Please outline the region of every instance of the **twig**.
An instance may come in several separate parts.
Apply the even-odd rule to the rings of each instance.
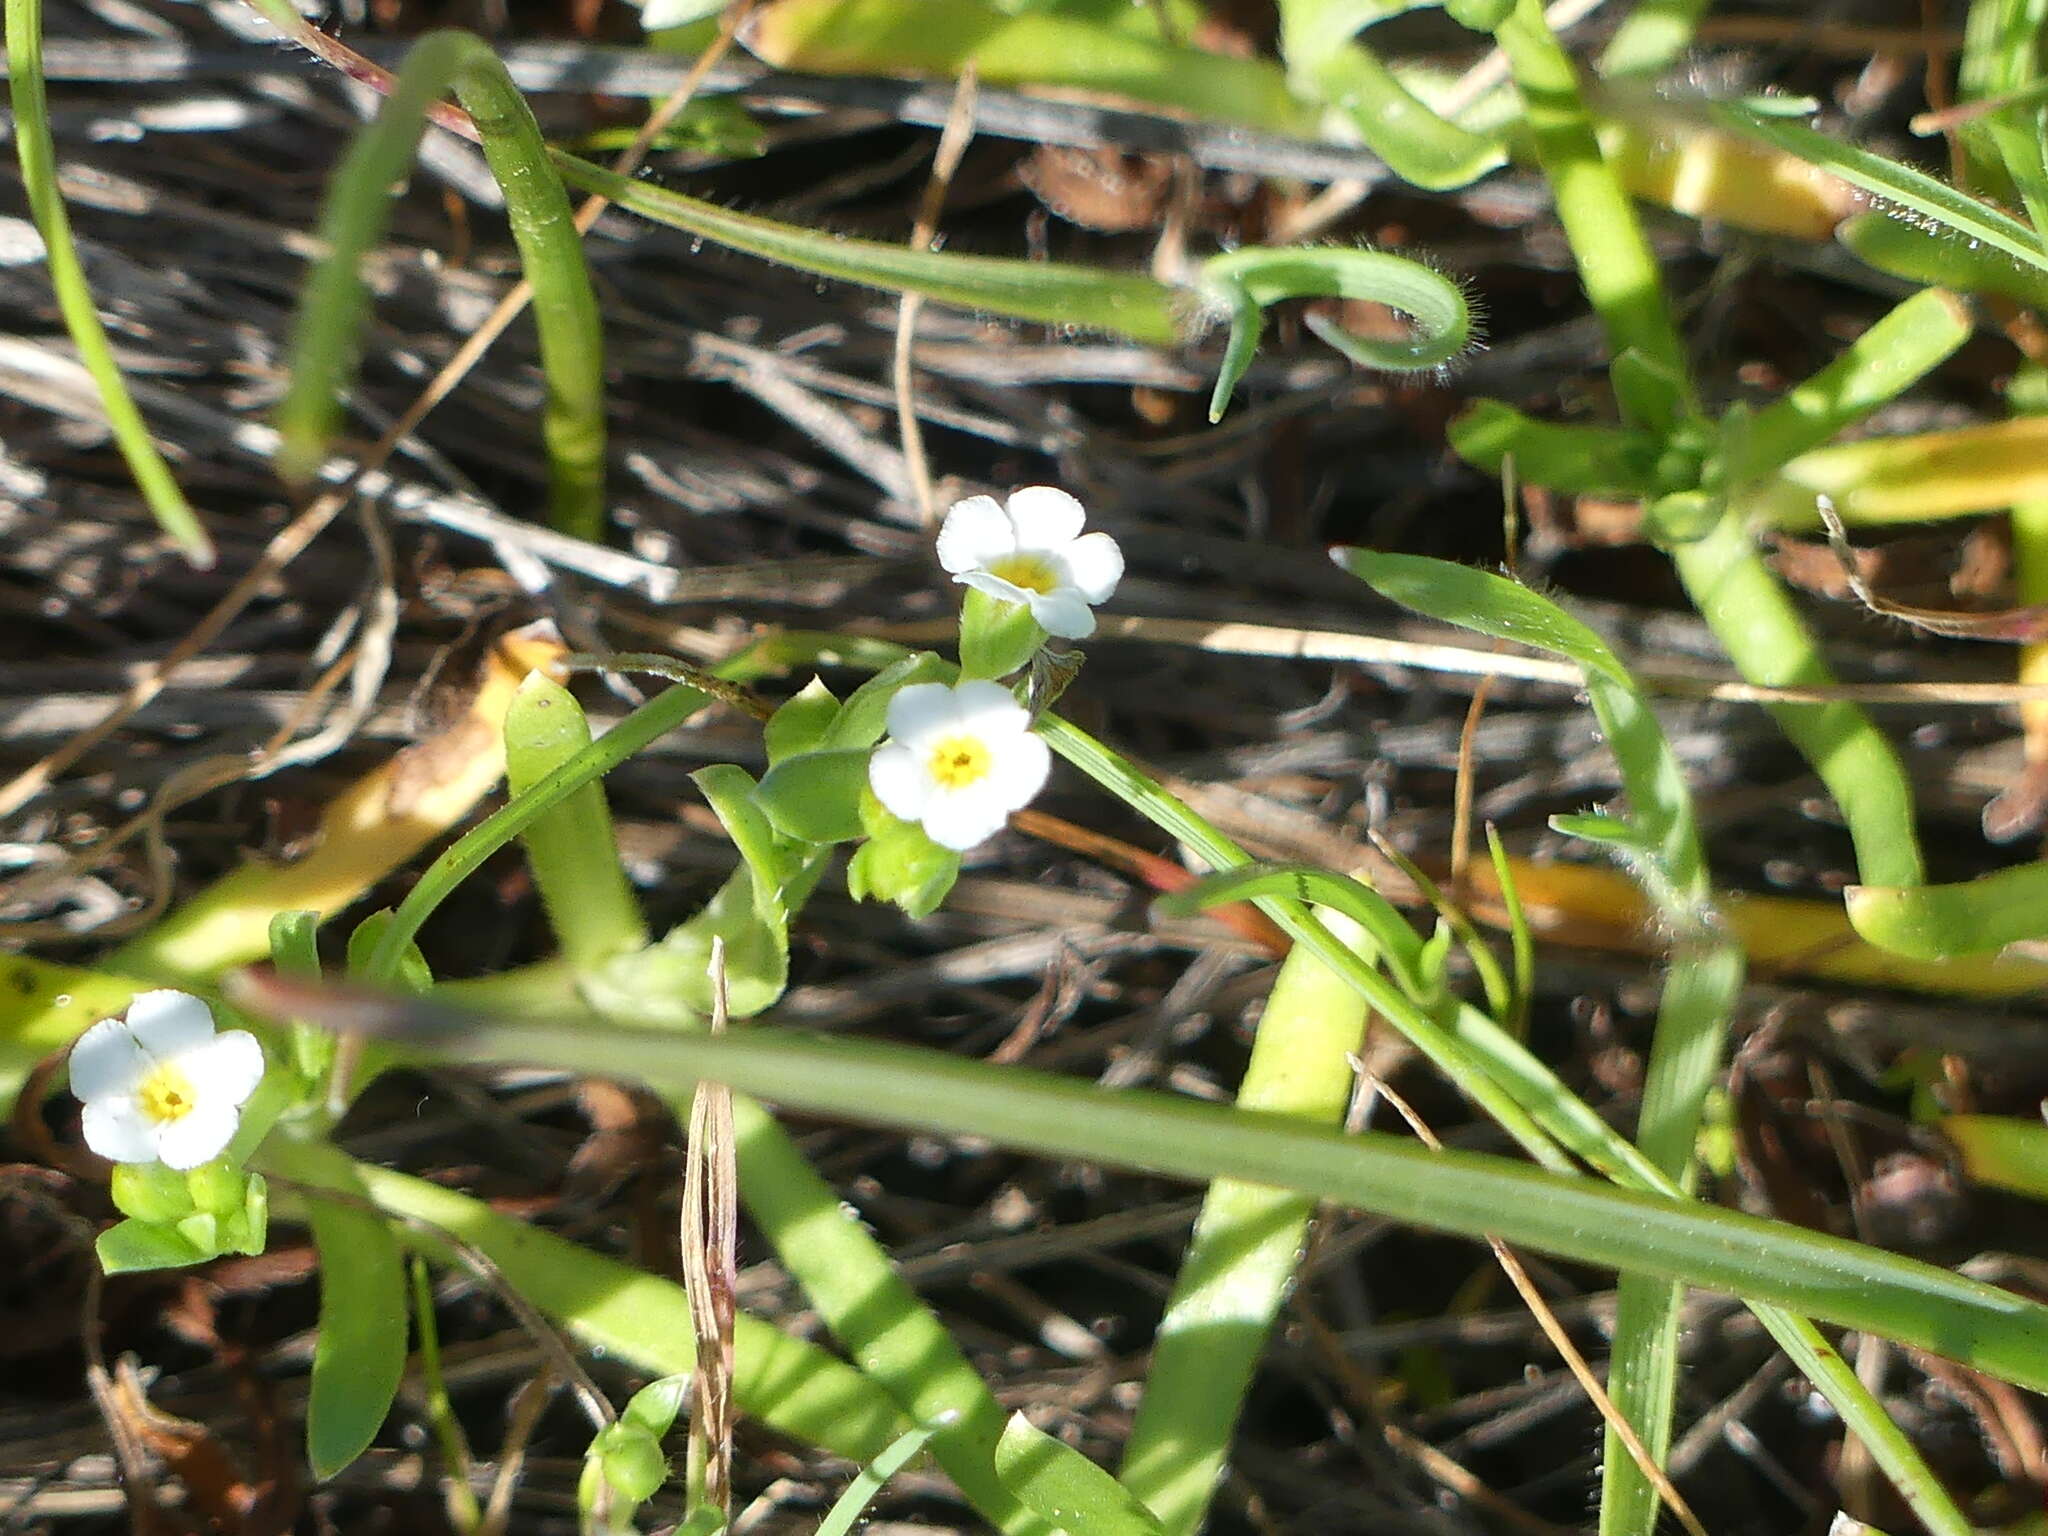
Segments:
[[[900,297],[892,360],[892,377],[904,466],[922,522],[927,529],[936,521],[937,512],[931,473],[915,399],[913,352],[917,321],[925,302],[921,294],[907,291]],[[921,198],[910,241],[912,250],[935,250],[938,226],[950,185],[971,139],[979,75],[971,59],[960,75],[952,109],[935,150],[931,172]]]

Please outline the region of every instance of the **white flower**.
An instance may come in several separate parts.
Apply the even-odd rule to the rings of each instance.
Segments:
[[[173,990],[151,990],[135,997],[125,1016],[95,1023],[73,1044],[69,1065],[72,1092],[84,1103],[83,1130],[87,1145],[99,1155],[123,1164],[161,1161],[172,1169],[187,1170],[212,1160],[228,1145],[238,1126],[240,1109],[262,1079],[265,1061],[258,1041],[245,1030],[216,1035],[211,1009],[199,998]]]
[[[969,681],[958,685],[918,684],[904,687],[891,698],[886,720],[890,736],[870,759],[870,784],[883,806],[902,820],[920,822],[932,841],[956,850],[967,850],[1002,828],[1009,813],[1028,804],[1045,782],[1051,765],[1048,747],[1030,731],[1030,716],[1003,686],[989,681]]]
[[[1073,639],[1086,638],[1096,627],[1092,607],[1110,598],[1125,569],[1122,554],[1114,539],[1102,532],[1081,534],[1086,512],[1077,499],[1053,487],[1034,486],[1017,489],[1002,506],[989,496],[974,496],[956,503],[947,514],[936,543],[939,562],[958,581],[1003,601],[1026,604],[1039,625],[1051,635]]]

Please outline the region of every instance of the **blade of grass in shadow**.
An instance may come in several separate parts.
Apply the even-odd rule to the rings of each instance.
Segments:
[[[355,1163],[331,1144],[276,1136],[265,1144],[260,1167],[306,1188],[347,1195],[357,1189],[405,1227],[405,1242],[440,1264],[459,1264],[467,1251],[481,1258],[507,1287],[561,1325],[580,1345],[658,1376],[691,1371],[695,1363],[687,1300],[680,1286],[494,1210],[479,1199],[370,1164]],[[908,1426],[886,1395],[857,1371],[816,1346],[791,1337],[744,1311],[735,1323],[736,1401],[743,1412],[770,1428],[858,1461],[873,1460]]]
[[[505,195],[508,219],[529,282],[548,392],[542,427],[550,466],[550,521],[560,532],[595,539],[604,531],[604,433],[601,324],[568,201],[530,110],[488,45],[469,33],[440,30],[414,44],[379,115],[362,131],[332,181],[319,232],[327,251],[302,290],[291,351],[291,387],[277,410],[280,474],[300,482],[311,480],[326,456],[339,419],[340,401],[353,380],[368,297],[359,267],[388,224],[393,187],[405,182],[430,110],[452,86],[475,126],[486,158]]]
[[[1315,1207],[1305,1196],[1233,1180],[1220,1180],[1209,1187],[1158,1330],[1143,1394],[1125,1446],[1119,1480],[1154,1513],[1168,1536],[1199,1530],[1219,1481],[1252,1376],[1301,1261]],[[1368,1009],[1354,990],[1299,944],[1283,962],[1263,1012],[1236,1099],[1241,1108],[1316,1124],[1338,1124],[1351,1095],[1354,1056],[1361,1044]],[[1371,962],[1374,948],[1361,930],[1339,918],[1324,919],[1331,931]]]
[[[1353,1134],[1142,1090],[1110,1090],[1012,1065],[967,1060],[929,1049],[755,1028],[718,1035],[620,1028],[589,1017],[563,1021],[486,1019],[401,998],[295,984],[267,973],[240,973],[230,991],[237,1004],[260,1016],[284,1015],[404,1037],[408,1046],[471,1061],[523,1062],[630,1076],[671,1097],[707,1078],[804,1112],[934,1134],[978,1137],[1019,1150],[1203,1181],[1226,1177],[1271,1185],[1435,1230],[1503,1240],[1602,1268],[1635,1269],[1766,1302],[1923,1348],[2035,1391],[2048,1386],[2048,1307],[1937,1267],[1842,1238],[1671,1197],[1614,1188],[1582,1175],[1555,1173],[1502,1157],[1457,1151],[1431,1152],[1383,1132]]]
[[[207,569],[215,563],[215,548],[150,435],[121,374],[85,277],[59,187],[54,141],[51,136],[43,66],[41,0],[5,0],[5,41],[16,152],[31,216],[42,239],[53,293],[70,337],[97,390],[110,431],[152,515],[194,568]]]
[[[398,1242],[386,1220],[361,1208],[315,1198],[308,1210],[319,1258],[320,1307],[307,1416],[308,1453],[314,1476],[323,1481],[343,1471],[366,1450],[389,1412],[404,1372],[407,1339],[404,1273]]]

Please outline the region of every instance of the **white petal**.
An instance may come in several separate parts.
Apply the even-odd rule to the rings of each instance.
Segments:
[[[214,1014],[203,1000],[186,993],[168,989],[143,992],[132,1001],[124,1017],[143,1048],[160,1060],[174,1057],[199,1046],[214,1036]]]
[[[1044,595],[1033,594],[1029,605],[1034,619],[1051,635],[1067,639],[1081,639],[1090,636],[1095,628],[1095,618],[1092,610],[1075,589],[1064,586]]]
[[[983,738],[991,738],[992,747],[1001,751],[1002,739],[1022,731],[1029,724],[1029,716],[1007,687],[989,680],[974,680],[959,684],[952,690],[955,712],[954,729]]]
[[[177,1121],[161,1127],[158,1134],[159,1158],[167,1167],[182,1171],[197,1167],[219,1155],[233,1138],[239,1122],[239,1115],[235,1107],[214,1099],[203,1099]]]
[[[936,553],[943,568],[956,575],[988,564],[1017,550],[1018,542],[1010,518],[991,496],[970,497],[955,504],[945,518],[936,541]]]
[[[929,743],[958,728],[959,720],[953,689],[943,684],[913,684],[899,690],[890,700],[886,717],[887,733],[896,741],[915,747]]]
[[[254,1036],[245,1031],[237,1030],[224,1033],[182,1057],[181,1065],[190,1077],[202,1102],[238,1107],[248,1099],[262,1079],[266,1065],[261,1047]]]
[[[891,742],[880,747],[869,760],[869,783],[877,798],[890,813],[905,821],[919,821],[936,788],[926,766],[926,756],[900,744]]]
[[[1097,532],[1084,535],[1061,551],[1069,581],[1091,605],[1100,603],[1112,596],[1124,572],[1124,560],[1118,543],[1107,533]]]
[[[988,793],[985,781],[964,792],[940,793],[926,806],[922,819],[924,831],[934,842],[957,851],[970,849],[1003,828],[1009,809]]]
[[[1000,577],[979,568],[960,573],[955,577],[956,581],[1004,602],[1020,604],[1028,603],[1034,594]]]
[[[1019,488],[1008,498],[1007,507],[1010,520],[1016,528],[1019,546],[1027,548],[1054,548],[1078,537],[1085,523],[1085,510],[1078,500],[1064,491],[1045,486]]]
[[[84,1106],[82,1129],[87,1146],[100,1156],[116,1162],[141,1163],[156,1161],[158,1154],[158,1124],[146,1115],[131,1094],[117,1094],[94,1098]]]
[[[1029,804],[1044,786],[1050,771],[1050,752],[1046,743],[1036,735],[1028,734],[1004,743],[995,757],[988,775],[976,789],[985,789],[990,798],[1008,810],[1019,809]]]
[[[69,1059],[69,1074],[73,1094],[87,1102],[132,1092],[154,1066],[154,1058],[144,1050],[125,1020],[116,1018],[97,1021],[74,1042]]]

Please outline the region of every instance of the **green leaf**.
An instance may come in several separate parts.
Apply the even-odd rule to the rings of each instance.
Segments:
[[[1274,248],[1252,247],[1207,258],[1197,271],[1197,286],[1213,310],[1230,317],[1231,334],[1211,401],[1210,420],[1218,421],[1249,365],[1263,329],[1264,308],[1294,298],[1330,297],[1377,302],[1407,315],[1416,327],[1413,336],[1403,341],[1380,341],[1354,336],[1314,313],[1306,321],[1317,335],[1362,367],[1400,372],[1436,369],[1458,357],[1472,343],[1473,321],[1468,301],[1456,284],[1415,261],[1381,252],[1347,248]]]
[[[784,759],[769,770],[756,792],[756,802],[781,834],[807,843],[825,845],[854,840],[863,834],[859,808],[862,794],[866,791],[870,749],[808,752]]]
[[[822,679],[814,675],[804,688],[780,705],[764,727],[764,745],[771,766],[787,757],[818,749],[840,711],[839,702]]]
[[[1928,229],[1886,213],[1857,214],[1837,227],[1836,238],[1866,264],[1895,277],[1968,293],[1997,295],[2038,310],[2048,310],[2048,273],[2003,251],[1944,228]]]
[[[276,1172],[312,1189],[367,1196],[394,1218],[412,1223],[410,1242],[439,1264],[456,1266],[481,1256],[508,1287],[556,1323],[578,1347],[644,1372],[663,1376],[695,1370],[695,1355],[688,1300],[679,1285],[491,1208],[482,1200],[380,1167],[353,1162],[331,1144],[274,1137],[264,1150]],[[907,1424],[880,1388],[818,1345],[794,1338],[743,1309],[735,1319],[735,1401],[740,1411],[763,1426],[859,1462],[880,1454]]]
[[[1155,29],[1106,25],[1067,6],[997,4],[976,0],[779,0],[758,10],[741,34],[750,51],[781,69],[828,74],[925,75],[954,80],[971,63],[983,84],[1065,88],[1108,93],[1176,108],[1200,118],[1285,133],[1314,135],[1314,115],[1290,94],[1280,71],[1266,60],[1234,57],[1162,39]]]
[[[891,700],[900,689],[914,683],[952,680],[952,672],[935,653],[925,651],[904,656],[882,668],[853,692],[819,745],[820,750],[864,749],[874,746],[885,735],[887,711]]]
[[[407,1313],[403,1267],[399,1244],[386,1220],[355,1207],[315,1198],[307,1208],[320,1263],[320,1305],[307,1416],[308,1451],[315,1479],[330,1479],[355,1461],[370,1445],[389,1412],[402,1378],[407,1348]]]
[[[1451,422],[1446,435],[1454,451],[1475,467],[1496,474],[1512,458],[1516,479],[1575,494],[1640,498],[1654,494],[1658,441],[1647,434],[1625,432],[1615,428],[1555,424],[1539,421],[1499,402],[1481,398]]]
[[[939,1426],[918,1426],[906,1431],[881,1454],[867,1464],[849,1485],[817,1528],[814,1536],[850,1536],[873,1499],[893,1476],[921,1453]]]
[[[2008,944],[2048,936],[2048,863],[2021,864],[1969,882],[1905,887],[1852,886],[1846,894],[1848,916],[1857,933],[1879,947],[1919,959],[1944,959],[1996,950]]]
[[[1280,48],[1296,90],[1343,114],[1351,127],[1401,179],[1427,190],[1447,190],[1465,185],[1505,162],[1505,147],[1498,136],[1473,132],[1448,119],[1411,93],[1398,76],[1357,37],[1368,25],[1417,7],[1416,0],[1281,0]],[[1460,9],[1474,15],[1496,8],[1499,0],[1460,0]]]
[[[78,358],[93,381],[110,432],[153,517],[194,568],[209,569],[215,562],[215,548],[157,447],[129,391],[101,321],[76,248],[60,188],[43,69],[41,0],[6,0],[5,43],[12,130],[28,209],[42,240],[52,292]]]
[[[1739,483],[1761,479],[1806,451],[1816,448],[1902,393],[1955,352],[1972,333],[1974,322],[1954,293],[1929,288],[1906,299],[1871,326],[1827,366],[1745,420],[1726,446],[1731,479]]]
[[[1933,177],[1860,148],[1838,142],[1803,125],[1758,114],[1728,103],[1709,108],[1715,120],[1733,131],[1768,142],[1802,160],[1818,166],[1925,219],[2001,251],[2025,265],[2048,271],[2048,254],[2037,235],[2025,225]]]
[[[548,395],[542,430],[549,454],[551,520],[560,531],[589,539],[602,534],[604,450],[602,343],[597,305],[565,193],[530,110],[490,47],[472,34],[442,30],[425,36],[412,49],[377,117],[362,131],[332,182],[319,233],[325,252],[302,290],[291,351],[291,385],[277,412],[280,469],[288,478],[307,480],[317,472],[335,432],[340,398],[351,387],[368,293],[359,269],[387,225],[393,189],[409,172],[428,112],[452,84],[477,128],[486,158],[505,196],[507,217],[529,282]]]
[[[648,937],[638,904],[627,880],[601,782],[592,780],[528,823],[521,836],[558,946],[575,971],[584,972],[616,954],[644,946]],[[509,790],[516,800],[591,744],[592,735],[580,704],[567,689],[537,670],[523,679],[508,707],[503,725]]]
[[[676,685],[638,707],[603,736],[546,775],[525,794],[493,813],[436,858],[380,932],[375,952],[361,968],[370,977],[390,976],[424,921],[466,877],[546,811],[562,802],[712,702],[707,694],[687,685]]]
[[[1309,1126],[1152,1092],[1110,1090],[1008,1064],[999,1067],[928,1049],[756,1029],[709,1035],[623,1029],[585,1018],[563,1023],[471,1017],[441,1043],[467,1060],[518,1061],[586,1070],[597,1061],[673,1097],[707,1078],[806,1112],[942,1135],[973,1135],[1015,1149],[1205,1181],[1223,1176],[1285,1188],[1435,1230],[1499,1238],[1579,1262],[1672,1277],[1701,1287],[1797,1308],[1815,1317],[1945,1355],[2031,1390],[2048,1389],[2048,1307],[1944,1269],[1852,1241],[1679,1198],[1613,1188],[1581,1174],[1550,1173],[1509,1158],[1458,1151],[1430,1152],[1401,1137]]]
[[[1020,1411],[1009,1418],[995,1449],[995,1470],[1000,1481],[1028,1507],[1061,1530],[1097,1536],[1164,1536],[1160,1523],[1111,1474],[1075,1453],[1073,1448],[1033,1427]]]
[[[1420,970],[1424,942],[1407,920],[1379,893],[1358,879],[1316,866],[1254,862],[1203,877],[1184,889],[1154,898],[1153,909],[1164,917],[1186,917],[1224,903],[1276,896],[1326,906],[1345,915],[1368,934],[1377,956],[1411,998],[1428,1007],[1438,995],[1424,985]]]

